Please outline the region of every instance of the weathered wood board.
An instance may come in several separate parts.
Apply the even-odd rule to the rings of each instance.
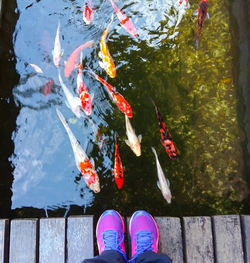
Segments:
[[[47,219],[41,219],[40,222],[40,227],[39,248],[39,263],[65,263],[65,218],[51,218]]]
[[[35,263],[37,259],[37,219],[21,219],[17,220],[12,220],[11,222],[10,233],[10,241],[9,262],[12,263]]]
[[[183,257],[183,250],[182,235],[180,218],[168,217],[155,217],[155,219],[158,225],[159,231],[159,253],[163,253],[168,255],[172,260],[173,263],[182,263],[184,262]]]
[[[7,259],[8,253],[7,254],[8,249],[8,242],[9,233],[8,231],[9,221],[5,219],[1,219],[3,220],[0,220],[0,263],[2,263],[7,262],[8,258]]]
[[[67,263],[81,263],[84,259],[93,257],[94,252],[93,243],[94,245],[93,234],[93,216],[83,216],[81,217],[70,217],[68,218],[67,227]]]
[[[215,249],[215,257],[217,263],[244,263],[242,243],[241,228],[240,221],[240,217],[237,215],[232,215],[228,216],[213,216],[214,231]]]
[[[186,263],[213,263],[214,261],[213,241],[211,221],[211,217],[183,217],[184,227],[184,238],[185,242],[184,249],[185,253]]]
[[[250,216],[242,216],[241,219],[242,224],[243,240],[245,255],[245,263],[250,263]]]

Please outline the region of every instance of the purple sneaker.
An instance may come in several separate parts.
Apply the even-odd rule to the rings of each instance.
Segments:
[[[121,253],[125,259],[125,261],[127,261],[124,242],[124,234],[125,228],[123,220],[121,216],[117,211],[113,210],[106,210],[100,217],[97,223],[96,232],[99,254],[106,250],[115,250]]]
[[[131,242],[131,259],[130,261],[134,262],[134,261],[137,257],[139,255],[146,251],[152,251],[156,253],[157,253],[158,250],[159,232],[157,224],[154,219],[150,214],[145,211],[141,210],[142,211],[136,211],[132,216],[130,220],[129,227],[129,231]]]

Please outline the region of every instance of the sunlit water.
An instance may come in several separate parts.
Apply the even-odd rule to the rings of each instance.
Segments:
[[[194,48],[196,25],[196,18],[191,14],[197,9],[198,1],[190,1],[191,8],[187,10],[178,28],[174,29],[178,16],[174,5],[176,1],[117,1],[117,6],[133,21],[139,36],[136,40],[126,32],[115,15],[107,41],[111,55],[117,68],[117,77],[111,80],[98,64],[98,57],[100,37],[106,28],[114,11],[109,1],[92,1],[96,9],[93,21],[88,27],[82,20],[83,1],[28,1],[18,0],[17,5],[18,19],[13,37],[13,44],[17,62],[16,70],[20,77],[19,83],[13,90],[14,101],[20,109],[16,122],[16,129],[13,133],[14,153],[9,159],[13,167],[12,208],[32,207],[46,210],[64,207],[66,212],[72,204],[82,208],[82,213],[97,214],[108,208],[114,208],[127,215],[137,209],[145,209],[155,214],[162,215],[239,213],[243,207],[241,203],[248,194],[248,188],[242,176],[244,163],[241,145],[244,135],[238,124],[237,105],[236,97],[237,93],[232,74],[232,64],[231,37],[229,29],[229,15],[227,7],[216,1],[209,1],[210,19],[204,22],[198,52]],[[58,79],[58,72],[53,63],[52,52],[57,27],[59,20],[61,25],[61,44],[64,51],[59,70],[64,71],[64,62],[77,47],[92,39],[96,45],[83,51],[84,62],[116,88],[125,97],[132,107],[134,116],[131,121],[137,135],[142,133],[142,157],[136,157],[125,143],[125,121],[123,115],[109,97],[102,85],[84,71],[83,79],[90,93],[94,93],[93,110],[90,121],[84,117],[76,119],[70,109],[66,106],[64,94]],[[62,112],[74,134],[89,157],[93,157],[101,184],[101,192],[96,195],[87,187],[76,166],[71,145],[65,130],[56,114],[56,107]],[[172,135],[180,155],[177,162],[171,161],[160,142],[160,134],[153,105],[148,97],[154,98]],[[172,203],[168,205],[157,186],[156,165],[151,146],[156,148],[164,173],[171,183]],[[122,190],[117,190],[112,173],[114,162],[114,131],[120,135],[118,140],[120,153],[125,170],[125,182]],[[63,75],[63,81],[70,90],[76,94],[76,69],[67,80]],[[44,93],[44,86],[50,80],[55,81],[52,91],[47,97]],[[101,151],[97,133],[98,126],[105,141]],[[37,64],[45,73],[36,73],[29,63]]]

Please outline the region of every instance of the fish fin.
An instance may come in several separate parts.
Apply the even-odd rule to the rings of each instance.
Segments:
[[[140,134],[138,137],[139,142],[141,143],[142,139],[142,135]]]
[[[157,180],[157,185],[160,190],[161,190],[160,182],[158,181]]]
[[[188,4],[186,8],[189,9],[190,7],[190,3],[188,1]]]
[[[71,109],[69,104],[67,100],[65,100],[65,103],[68,108]]]
[[[95,163],[93,158],[91,156],[90,161],[93,166],[94,167],[95,167]]]
[[[198,9],[193,12],[193,16],[197,16],[198,14]]]
[[[99,58],[102,59],[103,59],[103,55],[101,51],[99,51],[98,54]]]
[[[62,49],[60,55],[61,57],[64,53],[64,49]]]
[[[94,99],[94,93],[91,93],[90,96],[92,102]]]
[[[71,124],[75,124],[77,122],[77,118],[75,117],[73,117],[69,119],[69,121]]]
[[[101,61],[99,61],[99,66],[104,69],[104,63]]]
[[[211,18],[210,17],[209,13],[207,11],[206,18],[207,19]]]
[[[170,181],[166,178],[167,183],[170,188]]]
[[[130,148],[130,144],[128,140],[126,138],[125,142]]]
[[[54,49],[51,51],[52,55],[53,57],[54,55]]]

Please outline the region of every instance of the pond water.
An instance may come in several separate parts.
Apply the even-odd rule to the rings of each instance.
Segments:
[[[117,1],[116,5],[129,17],[137,29],[138,37],[134,38],[122,27],[109,1],[92,0],[95,11],[91,25],[86,25],[82,19],[84,1],[77,0],[52,1],[46,0],[35,1],[18,0],[14,15],[17,19],[12,38],[13,54],[9,55],[15,63],[15,71],[6,72],[9,78],[15,79],[8,85],[10,91],[1,97],[12,109],[15,114],[15,126],[10,130],[12,145],[8,157],[8,161],[12,168],[7,180],[12,192],[10,207],[14,216],[93,214],[97,215],[109,208],[113,208],[125,215],[130,215],[134,210],[145,209],[155,215],[205,215],[250,212],[245,204],[249,196],[249,190],[246,163],[248,156],[243,119],[244,111],[240,108],[241,100],[237,92],[237,66],[232,41],[232,28],[230,22],[229,6],[226,1],[210,0],[208,11],[211,19],[205,20],[202,30],[199,49],[195,50],[194,46],[197,26],[197,17],[192,14],[197,8],[199,1],[190,1],[190,7],[185,13],[178,27],[174,28],[178,18],[175,6],[175,0],[162,1],[140,0]],[[112,101],[102,85],[84,71],[83,78],[89,92],[94,94],[93,109],[90,120],[84,116],[77,120],[65,102],[65,96],[59,82],[57,69],[53,63],[52,51],[58,22],[61,24],[60,41],[64,51],[59,68],[64,73],[64,62],[77,47],[87,41],[94,40],[95,46],[83,50],[84,65],[88,66],[117,89],[130,104],[133,110],[133,116],[130,120],[137,134],[142,134],[142,155],[137,158],[124,141],[126,137],[124,116]],[[56,113],[56,107],[62,112],[75,136],[89,157],[93,157],[100,180],[101,192],[96,194],[88,188],[75,164],[72,148],[67,134]],[[160,133],[154,108],[149,97],[154,98],[179,152],[179,157],[176,162],[170,159],[160,142]],[[99,65],[100,38],[110,21],[111,14],[115,14],[107,39],[108,47],[117,69],[117,76],[112,80]],[[157,186],[156,162],[151,149],[152,145],[156,148],[162,168],[169,181],[172,194],[172,204],[167,204]],[[114,165],[114,132],[118,133],[118,145],[122,162],[125,167],[125,180],[122,190],[117,189],[112,172]],[[77,68],[68,78],[63,76],[64,83],[73,93],[77,95]],[[54,84],[51,93],[45,96],[44,87],[52,79]],[[29,63],[37,64],[43,71],[42,75],[36,72]],[[100,136],[106,139],[100,151]]]

